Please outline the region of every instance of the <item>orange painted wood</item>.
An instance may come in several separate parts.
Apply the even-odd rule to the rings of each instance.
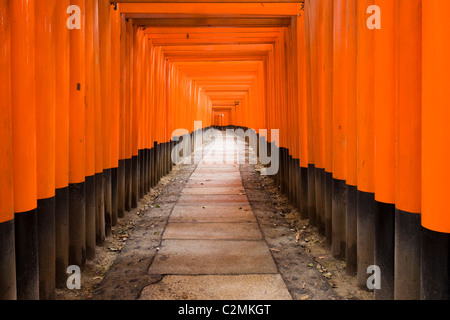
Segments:
[[[104,167],[103,156],[104,158],[103,149],[103,134],[102,97],[100,57],[99,11],[99,1],[93,1],[94,10],[93,13],[93,51],[94,59],[93,64],[94,76],[95,114],[94,118],[95,126],[95,173],[98,174],[103,172]]]
[[[303,14],[297,18],[297,34],[298,56],[298,74],[299,78],[298,83],[298,96],[299,114],[298,112],[299,120],[299,146],[300,166],[304,168],[308,168],[308,125],[307,119],[308,115],[307,106],[307,92],[306,63],[306,55],[308,54],[306,50],[305,18],[305,14]]]
[[[395,1],[387,0],[377,0],[376,4],[382,8],[382,25],[381,29],[374,32],[375,36],[375,133],[376,140],[375,149],[375,165],[374,169],[375,183],[375,200],[386,203],[395,203],[395,127],[397,96],[397,77],[396,54],[396,28]]]
[[[86,58],[86,98],[85,102],[86,112],[85,138],[86,176],[92,176],[96,174],[95,161],[95,107],[96,109],[95,100],[95,76],[94,53],[94,1],[90,0],[86,1],[85,20],[86,44],[86,48],[85,52]]]
[[[447,132],[449,115],[448,100],[448,76],[450,72],[450,64],[448,59],[450,52],[450,43],[449,34],[446,30],[447,20],[447,13],[450,8],[450,2],[433,0],[423,1],[423,41],[422,46],[423,50],[422,81],[423,91],[422,104],[422,226],[428,229],[440,232],[450,233],[450,216],[448,212],[448,188],[449,174],[448,165],[450,158],[450,140]]]
[[[398,0],[396,10],[398,24],[397,28],[398,64],[398,106],[396,128],[397,137],[396,142],[397,161],[396,168],[396,196],[395,203],[397,208],[406,212],[421,213],[421,175],[422,169],[421,165],[422,137],[422,35],[422,0]]]
[[[322,13],[324,22],[323,29],[323,35],[324,39],[323,44],[324,48],[323,50],[324,58],[323,56],[324,79],[323,85],[324,95],[323,99],[324,107],[324,129],[325,139],[324,143],[325,151],[325,168],[326,172],[331,173],[333,170],[333,105],[333,16],[334,0],[325,0],[323,6]]]
[[[13,181],[14,177],[13,164],[12,108],[11,101],[11,32],[10,7],[10,0],[1,0],[0,3],[0,120],[0,134],[2,138],[2,147],[0,150],[0,223],[14,219],[14,186]]]
[[[55,121],[56,70],[55,60],[56,50],[55,38],[56,20],[56,1],[52,0],[36,0],[35,5],[35,46],[36,62],[35,66],[36,70],[36,135],[37,169],[37,193],[38,199],[52,198],[55,194]]]
[[[312,15],[310,6],[308,1],[305,5],[305,61],[306,69],[305,67],[306,79],[306,92],[307,116],[307,143],[308,165],[310,164],[315,165],[314,141],[313,120],[312,121],[313,113],[313,88],[312,84],[315,80],[312,76],[312,56],[316,55],[312,48],[311,43],[314,36],[311,31],[311,15]]]
[[[85,35],[85,27],[79,29],[74,29],[70,31],[70,79],[69,86],[70,86],[69,97],[69,183],[80,183],[85,181],[85,117],[86,73],[85,48],[86,44]],[[71,5],[78,5],[83,13],[85,9],[85,0],[71,0]],[[82,15],[81,26],[85,26],[84,15]]]
[[[110,10],[111,32],[111,50],[110,54],[111,62],[111,168],[117,168],[119,164],[120,154],[119,148],[120,138],[120,109],[121,105],[120,101],[121,97],[120,84],[120,69],[121,65],[120,60],[120,49],[121,23],[120,10]]]
[[[102,138],[103,160],[103,169],[109,169],[113,166],[111,145],[112,143],[111,137],[112,127],[112,94],[111,86],[112,82],[111,73],[111,17],[110,13],[111,7],[108,0],[99,0],[98,10],[99,28],[99,51],[100,73],[101,97],[102,123]]]
[[[358,124],[357,119],[357,31],[357,9],[355,0],[346,0],[346,22],[347,44],[346,50],[347,70],[347,136],[346,153],[347,157],[346,162],[346,184],[353,186],[357,186],[357,128]]]
[[[35,37],[34,32],[35,24],[35,1],[18,0],[10,2],[11,28],[11,94],[13,146],[14,178],[14,212],[26,212],[35,209],[37,204],[36,140],[36,108],[35,85]]]
[[[347,56],[347,49],[346,4],[346,0],[336,0],[334,3],[334,29],[333,62],[333,125],[332,129],[333,139],[332,151],[333,177],[340,180],[346,180],[347,122],[348,89],[347,87],[348,83]]]
[[[62,0],[56,2],[55,47],[56,54],[55,59],[56,68],[55,71],[55,104],[56,108],[55,113],[55,187],[56,189],[68,187],[69,179],[69,90],[70,86],[69,82],[70,78],[70,32],[67,26],[67,8],[70,4],[70,0]]]
[[[358,190],[371,193],[375,193],[374,176],[375,139],[374,132],[374,120],[375,114],[374,103],[375,99],[374,82],[374,68],[375,64],[374,59],[374,33],[366,27],[366,22],[368,17],[366,13],[367,8],[373,4],[373,0],[357,0],[357,103],[357,184]]]

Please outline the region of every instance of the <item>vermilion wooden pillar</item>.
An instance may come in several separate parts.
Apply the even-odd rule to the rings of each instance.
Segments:
[[[420,242],[421,200],[421,186],[422,116],[422,0],[398,0],[396,10],[397,19],[398,75],[398,106],[396,126],[396,172],[395,203],[396,208],[395,219],[394,278],[394,299],[405,300],[420,300],[420,268],[421,246]]]
[[[85,206],[85,168],[86,164],[85,155],[85,116],[86,74],[85,51],[86,42],[85,39],[85,0],[71,0],[71,5],[76,5],[80,7],[81,11],[81,29],[70,29],[70,70],[69,93],[69,265],[76,265],[82,268],[85,262],[86,256]]]
[[[357,82],[356,86],[357,92],[357,175],[357,282],[359,287],[367,289],[366,283],[367,279],[367,268],[374,263],[374,206],[375,208],[374,195],[375,190],[374,181],[374,161],[375,151],[374,118],[375,114],[374,103],[375,99],[374,82],[374,32],[368,29],[366,22],[369,17],[366,12],[368,7],[375,2],[372,0],[357,0]]]
[[[56,49],[55,63],[57,67],[55,70],[55,123],[56,121],[55,131],[55,227],[56,283],[56,288],[66,288],[68,260],[68,225],[69,209],[68,205],[69,165],[69,107],[70,53],[70,31],[67,27],[67,9],[70,4],[70,0],[56,1],[56,18],[55,35]]]
[[[427,0],[422,2],[423,8],[422,51],[423,55],[422,76],[422,143],[422,226],[421,285],[421,298],[435,300],[439,299],[448,300],[450,295],[449,275],[450,219],[448,212],[448,195],[447,195],[449,175],[448,165],[450,157],[450,141],[447,132],[449,115],[448,100],[448,76],[450,72],[450,64],[448,58],[450,51],[449,33],[446,32],[447,18],[446,14],[450,8],[450,2],[431,0]]]
[[[56,83],[55,79],[56,73],[55,57],[56,53],[55,37],[56,21],[56,1],[36,0],[35,5],[35,23],[36,41],[35,45],[36,63],[36,136],[37,168],[37,195],[38,199],[37,216],[38,220],[39,264],[39,297],[43,300],[53,299],[55,287],[55,163],[55,111]]]
[[[39,299],[38,260],[37,200],[36,140],[36,111],[35,76],[35,1],[18,0],[10,2],[11,30],[11,93],[14,176],[15,249],[16,261],[17,300],[33,299]]]
[[[15,251],[14,228],[14,193],[13,178],[14,178],[13,165],[12,113],[11,98],[11,32],[10,7],[10,0],[2,0],[0,3],[0,117],[2,120],[0,123],[0,134],[3,138],[2,148],[0,150],[0,191],[0,255],[2,259],[0,266],[0,287],[3,288],[0,292],[0,300],[14,300],[17,298],[16,287],[16,266]]]

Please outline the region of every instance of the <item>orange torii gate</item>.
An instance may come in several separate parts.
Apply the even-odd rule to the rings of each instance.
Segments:
[[[348,273],[357,277],[359,287],[367,288],[368,267],[375,265],[381,269],[381,289],[375,289],[375,299],[448,299],[450,218],[446,198],[449,152],[447,94],[450,40],[444,24],[449,1],[424,0],[230,0],[170,1],[141,0],[0,0],[0,131],[3,138],[0,153],[0,299],[53,299],[55,287],[64,287],[69,263],[83,267],[86,259],[94,259],[96,245],[101,245],[114,225],[171,169],[172,132],[181,127],[192,133],[215,125],[214,114],[230,112],[224,125],[255,130],[268,129],[267,143],[275,142],[269,130],[279,129],[280,170],[273,179],[308,222],[324,235],[335,258],[345,259]],[[81,8],[81,29],[68,29],[69,5]],[[381,8],[382,29],[368,28],[369,6]],[[194,121],[202,121],[203,128],[194,128]]]

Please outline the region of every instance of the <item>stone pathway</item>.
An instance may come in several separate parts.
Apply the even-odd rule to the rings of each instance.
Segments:
[[[256,218],[251,208],[243,185],[239,165],[236,160],[245,155],[245,143],[230,136],[224,136],[223,140],[219,139],[211,144],[209,150],[189,178],[171,212],[166,226],[162,234],[162,242],[148,270],[149,277],[156,277],[160,280],[143,288],[139,299],[146,300],[162,300],[179,299],[198,300],[205,299],[218,300],[223,299],[288,300],[292,299],[282,278],[278,271],[268,246],[264,240]]]

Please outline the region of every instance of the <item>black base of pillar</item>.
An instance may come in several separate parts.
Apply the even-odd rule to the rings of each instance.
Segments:
[[[95,258],[96,241],[95,218],[95,209],[96,211],[95,202],[95,176],[89,176],[85,178],[85,199],[86,207],[85,205],[86,225],[86,259],[91,260]]]
[[[144,150],[138,150],[138,169],[139,167],[138,177],[139,183],[138,181],[139,190],[139,199],[143,199],[145,192],[145,182],[144,184],[145,178],[145,157]]]
[[[374,240],[375,234],[374,230],[375,218],[375,205],[374,194],[358,190],[357,193],[357,283],[360,288],[371,291],[367,286],[367,278],[370,276],[367,273],[367,268],[372,265],[374,265]]]
[[[331,248],[332,242],[332,183],[333,179],[332,174],[331,172],[325,172],[325,203],[324,207],[325,213],[325,231],[326,243],[329,248]]]
[[[0,255],[1,259],[0,268],[0,300],[17,300],[16,285],[15,243],[14,234],[14,219],[0,223]]]
[[[150,157],[149,149],[145,149],[144,152],[144,194],[147,194],[150,190],[150,177],[149,173]]]
[[[295,190],[296,193],[295,197],[296,201],[295,202],[295,206],[300,214],[301,217],[302,203],[301,195],[302,189],[301,191],[302,186],[301,175],[301,171],[300,160],[296,158],[295,165],[297,166],[295,169],[295,175],[294,177],[296,185]]]
[[[325,170],[321,168],[315,168],[315,185],[316,207],[317,223],[318,233],[321,235],[325,235],[325,191],[326,179]]]
[[[105,219],[104,210],[105,212],[104,203],[103,172],[97,174],[96,172],[94,182],[95,180],[95,224],[96,244],[101,245],[104,243],[106,235],[105,234]]]
[[[427,229],[422,227],[421,274],[421,300],[450,300],[450,234],[437,232]]]
[[[125,165],[126,160],[119,160],[118,171],[117,169],[118,181],[118,206],[117,210],[118,218],[124,218],[125,214],[125,208],[126,186],[125,171],[126,163]]]
[[[38,262],[38,239],[37,208],[28,212],[16,213],[14,217],[15,235],[16,276],[17,300],[39,300],[39,285]]]
[[[132,207],[132,160],[131,158],[129,159],[125,159],[125,211],[130,211]]]
[[[162,146],[159,142],[156,149],[157,151],[156,156],[157,154],[157,163],[156,161],[157,169],[157,182],[158,184],[162,176]],[[192,144],[192,138],[191,140],[191,146]]]
[[[374,264],[380,268],[381,274],[381,278],[380,289],[375,289],[374,292],[376,300],[394,300],[394,239],[395,217],[395,208],[394,204],[387,204],[376,201],[375,212],[375,247]]]
[[[169,174],[170,172],[170,162],[169,164],[170,158],[170,147],[168,142],[165,142],[164,145],[164,157],[165,171],[165,175]]]
[[[76,265],[81,268],[83,268],[86,260],[86,240],[85,233],[86,235],[85,224],[85,182],[79,183],[69,184],[69,265]]]
[[[290,165],[290,169],[292,173],[289,175],[290,183],[290,189],[291,205],[296,208],[298,209],[298,190],[300,182],[300,173],[299,159],[296,159],[291,157]]]
[[[149,168],[150,172],[149,174],[150,176],[150,187],[153,188],[154,188],[156,184],[155,181],[155,155],[154,148],[152,148],[149,150],[150,160],[149,158],[150,164]]]
[[[309,202],[308,181],[308,174],[309,170],[305,167],[301,167],[300,170],[300,215],[302,219],[308,219],[309,217]]]
[[[313,164],[309,164],[308,167],[308,212],[309,224],[313,226],[317,226],[316,202],[315,187],[315,168]]]
[[[119,168],[115,167],[110,169],[111,171],[111,221],[111,225],[113,226],[117,225],[118,219],[118,169]]]
[[[138,157],[137,155],[132,157],[132,179],[131,184],[132,182],[131,197],[131,207],[133,208],[137,208],[138,203],[139,199],[139,164]]]
[[[38,239],[38,250],[39,272],[39,298],[42,300],[50,300],[54,299],[55,289],[55,197],[44,199],[39,199],[37,202]]]
[[[66,288],[68,260],[68,252],[69,240],[68,235],[69,229],[69,187],[55,189],[55,260],[56,288]]]
[[[279,178],[280,192],[286,195],[287,195],[287,183],[289,166],[288,165],[288,151],[286,148],[282,147],[280,149],[280,163],[279,174],[280,172]]]
[[[395,216],[395,231],[394,284],[394,299],[399,300],[420,300],[420,277],[421,243],[421,215],[416,213],[411,213],[396,209]]]
[[[346,265],[346,271],[348,275],[356,276],[357,272],[357,187],[355,186],[347,185],[346,200]]]
[[[170,172],[172,171],[174,166],[174,162],[172,160],[172,151],[174,147],[174,145],[175,145],[173,141],[170,141],[169,144],[169,158]]]
[[[331,250],[334,257],[345,261],[346,245],[346,184],[345,180],[341,180],[333,178],[332,183],[332,243]]]
[[[103,172],[103,179],[104,201],[104,213],[105,219],[104,217],[105,225],[105,236],[109,236],[111,232],[112,222],[112,188],[111,169],[104,169]]]

